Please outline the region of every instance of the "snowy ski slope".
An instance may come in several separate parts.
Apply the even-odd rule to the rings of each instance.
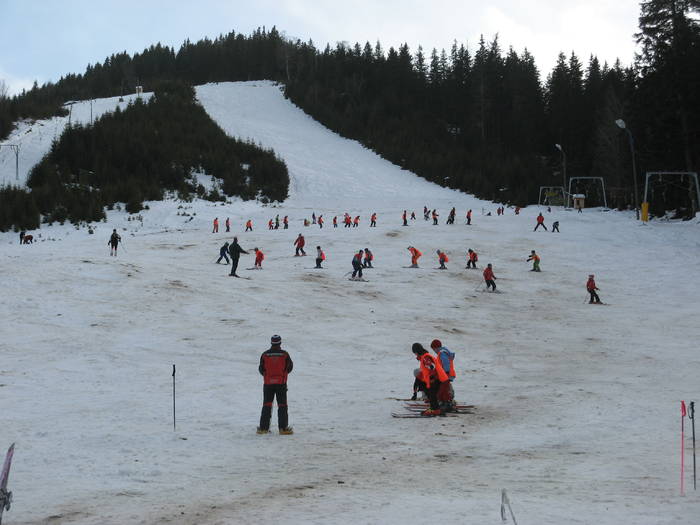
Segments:
[[[91,236],[86,229],[56,225],[32,232],[39,242],[20,247],[16,233],[0,233],[0,273],[2,280],[0,359],[0,451],[17,442],[10,485],[16,501],[4,518],[8,524],[241,523],[327,524],[500,523],[500,490],[506,487],[519,524],[692,524],[700,513],[697,493],[679,497],[679,400],[698,399],[700,250],[697,222],[640,224],[628,213],[529,208],[497,218],[494,204],[430,184],[327,130],[284,99],[278,87],[266,81],[199,86],[196,96],[226,132],[273,148],[287,163],[292,181],[290,198],[278,208],[234,200],[231,204],[156,202],[135,221],[115,209]],[[427,346],[434,337],[456,352],[457,399],[478,406],[475,415],[419,420],[389,417],[411,393],[415,361],[409,347],[417,340]],[[288,382],[292,436],[255,435],[262,401],[258,359],[276,332],[296,363]],[[236,234],[245,249],[262,248],[266,254],[263,271],[247,271],[254,257],[242,255],[239,273],[251,279],[230,279],[226,265],[215,265],[219,246]],[[51,122],[24,129],[23,149],[36,163],[50,146]],[[481,293],[481,271],[463,269],[467,247],[479,252],[479,267],[492,262],[501,294]],[[346,280],[353,250],[371,247],[377,268],[366,271],[366,284]],[[607,306],[588,306],[585,281],[593,272]],[[359,228],[333,230],[330,219],[345,212],[363,217]],[[532,231],[538,211],[544,211],[547,226],[559,219],[561,234]],[[113,227],[125,240],[117,258],[110,257],[106,243]],[[290,216],[290,230],[268,231],[264,223],[276,214]],[[172,429],[172,363],[177,365],[177,432]],[[299,232],[306,236],[308,257],[294,258],[292,242]],[[525,260],[532,248],[542,256],[542,273],[531,273]],[[326,270],[311,270],[316,244],[327,252]],[[408,244],[423,251],[420,270],[409,270]],[[441,212],[439,227],[421,219],[424,204]],[[312,212],[325,215],[325,228],[301,226]],[[448,271],[437,271],[436,248],[449,254]],[[399,214],[415,209],[419,219],[402,228]],[[443,224],[452,205],[458,209],[456,225]],[[474,209],[473,226],[463,224],[467,208]],[[378,228],[368,228],[372,211],[379,213]],[[219,234],[210,233],[214,216],[222,223]],[[233,232],[223,234],[225,217],[232,219]],[[242,232],[247,218],[254,221],[253,233]]]

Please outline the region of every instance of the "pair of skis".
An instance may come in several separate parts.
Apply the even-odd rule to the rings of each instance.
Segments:
[[[391,415],[395,418],[416,418],[439,417],[457,417],[462,414],[470,414],[474,413],[475,405],[460,404],[456,404],[452,412],[446,412],[440,416],[425,416],[421,413],[430,408],[428,404],[420,402],[405,402],[404,404],[405,412],[392,412]]]

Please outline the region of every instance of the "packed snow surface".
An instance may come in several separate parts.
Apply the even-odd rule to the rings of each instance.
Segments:
[[[680,400],[698,396],[700,248],[697,222],[640,224],[630,213],[530,208],[496,217],[497,206],[429,183],[386,162],[358,144],[331,133],[284,99],[274,83],[253,82],[199,86],[197,98],[226,132],[273,149],[287,163],[291,178],[290,198],[278,207],[234,200],[230,204],[154,202],[135,219],[116,209],[93,229],[54,225],[32,232],[37,243],[20,247],[16,233],[0,233],[0,273],[2,280],[0,359],[0,448],[17,443],[9,487],[16,496],[6,524],[97,523],[305,523],[401,524],[410,523],[500,523],[500,493],[505,487],[519,524],[656,524],[697,522],[700,508],[690,475],[686,477],[687,496],[680,497]],[[395,419],[390,416],[412,392],[414,361],[410,346],[417,341],[427,347],[435,337],[456,353],[456,398],[477,407],[475,413],[446,418]],[[257,361],[274,333],[280,335],[295,364],[289,378],[290,436],[254,434],[263,398]],[[215,264],[220,246],[236,234],[245,249],[261,248],[266,255],[262,271],[251,271],[253,255],[242,255],[238,280],[228,276],[229,267]],[[55,135],[52,122],[33,123],[22,144],[35,144],[33,162],[40,160]],[[347,281],[353,251],[372,248],[376,268],[365,272],[368,282]],[[586,278],[593,272],[606,306],[587,305]],[[492,262],[501,294],[483,293],[482,268]],[[358,228],[331,228],[332,216],[361,215]],[[115,227],[124,240],[117,257],[110,257],[106,241]],[[277,214],[290,216],[290,229],[269,231],[265,223]],[[532,231],[541,210],[548,226],[558,219],[561,233]],[[542,256],[542,273],[533,273],[525,260],[533,248]],[[479,270],[464,270],[467,247],[479,252]],[[324,270],[311,270],[317,244],[328,255]],[[409,244],[424,252],[418,269],[409,269]],[[172,364],[176,365],[177,430],[173,431]],[[293,257],[293,241],[302,232],[308,257]],[[439,226],[421,218],[424,204],[440,213]],[[449,253],[448,271],[437,271],[437,248]],[[312,213],[324,215],[325,227],[302,225]],[[416,211],[417,219],[401,227],[402,210]],[[444,225],[450,207],[458,209],[455,225]],[[686,468],[692,472],[690,440],[686,439]],[[378,227],[369,229],[370,213],[378,213]],[[253,219],[254,232],[243,233],[246,219]],[[233,231],[225,233],[224,218],[231,217]],[[210,228],[215,216],[221,223],[217,235]],[[465,212],[472,208],[472,226],[465,225]]]

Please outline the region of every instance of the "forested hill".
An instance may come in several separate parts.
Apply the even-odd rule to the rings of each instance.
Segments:
[[[214,201],[225,201],[227,196],[239,196],[245,199],[259,199],[264,202],[285,200],[288,194],[289,178],[286,165],[273,152],[227,136],[196,101],[194,88],[177,80],[160,83],[148,101],[138,98],[124,109],[105,114],[91,126],[71,125],[52,146],[51,151],[30,172],[27,184],[33,191],[10,187],[0,188],[0,232],[12,227],[30,229],[38,227],[40,215],[48,222],[61,222],[99,221],[105,217],[104,208],[123,201],[128,212],[135,213],[142,208],[144,200],[161,200],[167,190],[187,201],[194,195]],[[197,181],[196,172],[216,177],[218,183],[209,192]]]
[[[474,50],[456,43],[448,50],[410,50],[406,45],[385,50],[381,44],[340,44],[320,50],[311,42],[286,40],[275,28],[258,30],[249,36],[234,33],[194,43],[187,41],[177,50],[157,44],[137,55],[117,54],[77,75],[69,75],[56,83],[34,88],[21,96],[0,102],[0,134],[5,134],[14,118],[50,114],[65,100],[110,96],[132,91],[138,82],[147,90],[163,80],[180,80],[194,85],[215,81],[271,79],[284,82],[287,96],[316,119],[345,136],[356,139],[388,159],[432,181],[501,202],[524,204],[537,202],[539,186],[561,185],[564,157],[567,176],[604,176],[609,191],[608,202],[620,208],[634,203],[629,135],[614,124],[620,118],[634,134],[638,181],[641,186],[644,170],[697,171],[700,136],[700,98],[693,96],[700,84],[700,38],[697,3],[672,0],[651,0],[640,3],[640,54],[633,65],[602,64],[593,56],[582,59],[574,53],[560,55],[556,66],[543,79],[530,52],[501,49],[497,37],[489,42],[482,40]],[[684,186],[668,187],[654,200],[660,211],[674,207],[697,208]]]

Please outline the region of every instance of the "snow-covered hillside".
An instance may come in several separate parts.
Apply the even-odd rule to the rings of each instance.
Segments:
[[[55,117],[49,120],[29,121],[19,122],[14,130],[2,144],[11,144],[19,146],[19,163],[17,164],[14,151],[8,147],[0,147],[0,185],[24,186],[30,171],[43,157],[50,149],[53,141],[59,138],[68,124],[88,124],[108,112],[112,112],[118,107],[123,110],[136,99],[138,95],[126,95],[122,97],[116,97],[75,102],[64,105],[68,113],[65,117]],[[140,95],[146,99],[150,97],[151,93]]]
[[[696,492],[679,497],[679,401],[695,399],[700,361],[697,354],[700,257],[697,223],[636,223],[630,213],[525,209],[518,215],[488,216],[497,206],[431,184],[384,161],[355,143],[335,136],[289,103],[271,82],[201,85],[196,95],[226,132],[272,147],[287,163],[292,181],[290,199],[278,208],[236,201],[231,204],[159,202],[130,222],[124,212],[112,211],[92,235],[68,225],[41,228],[34,246],[18,246],[16,233],[0,234],[0,273],[2,280],[0,359],[0,449],[18,443],[9,484],[16,497],[6,523],[354,523],[500,523],[500,489],[507,488],[519,524],[692,523],[700,512]],[[436,337],[456,353],[457,399],[478,406],[475,414],[450,418],[394,419],[389,416],[411,392],[415,362],[410,345],[417,340],[427,346]],[[292,436],[254,434],[263,398],[257,360],[277,332],[296,363],[288,382]],[[240,273],[250,280],[229,278],[227,266],[214,264],[221,244],[235,234],[245,249],[260,248],[266,253],[263,271],[247,271],[253,256],[242,256]],[[481,271],[463,269],[467,247],[479,252],[479,267],[492,262],[501,294],[482,293]],[[352,252],[369,246],[374,252],[376,269],[366,271],[367,282],[348,282]],[[594,272],[606,306],[588,306],[585,281]],[[362,217],[359,228],[331,228],[331,218],[346,211]],[[532,230],[538,211],[544,211],[547,226],[559,219],[561,234]],[[108,256],[107,238],[116,227],[125,242],[117,258]],[[277,214],[290,216],[290,230],[268,231],[264,223]],[[177,365],[177,432],[172,429],[172,363]],[[308,257],[294,258],[292,242],[299,233],[306,235]],[[525,260],[533,248],[542,256],[542,273],[531,273]],[[409,270],[408,244],[422,250],[421,270]],[[327,253],[326,270],[310,270],[317,244]],[[421,219],[424,204],[441,212],[439,227]],[[437,271],[436,248],[449,253],[448,271]],[[325,215],[326,227],[301,225],[313,213]],[[402,228],[401,210],[415,210],[419,219]],[[458,208],[456,225],[444,225],[450,206]],[[468,208],[475,212],[472,227],[463,223]],[[219,234],[210,233],[214,216],[222,223]],[[378,228],[369,228],[369,215],[377,211]],[[247,218],[254,220],[254,232],[242,232]],[[225,217],[232,218],[232,233],[223,233]]]

